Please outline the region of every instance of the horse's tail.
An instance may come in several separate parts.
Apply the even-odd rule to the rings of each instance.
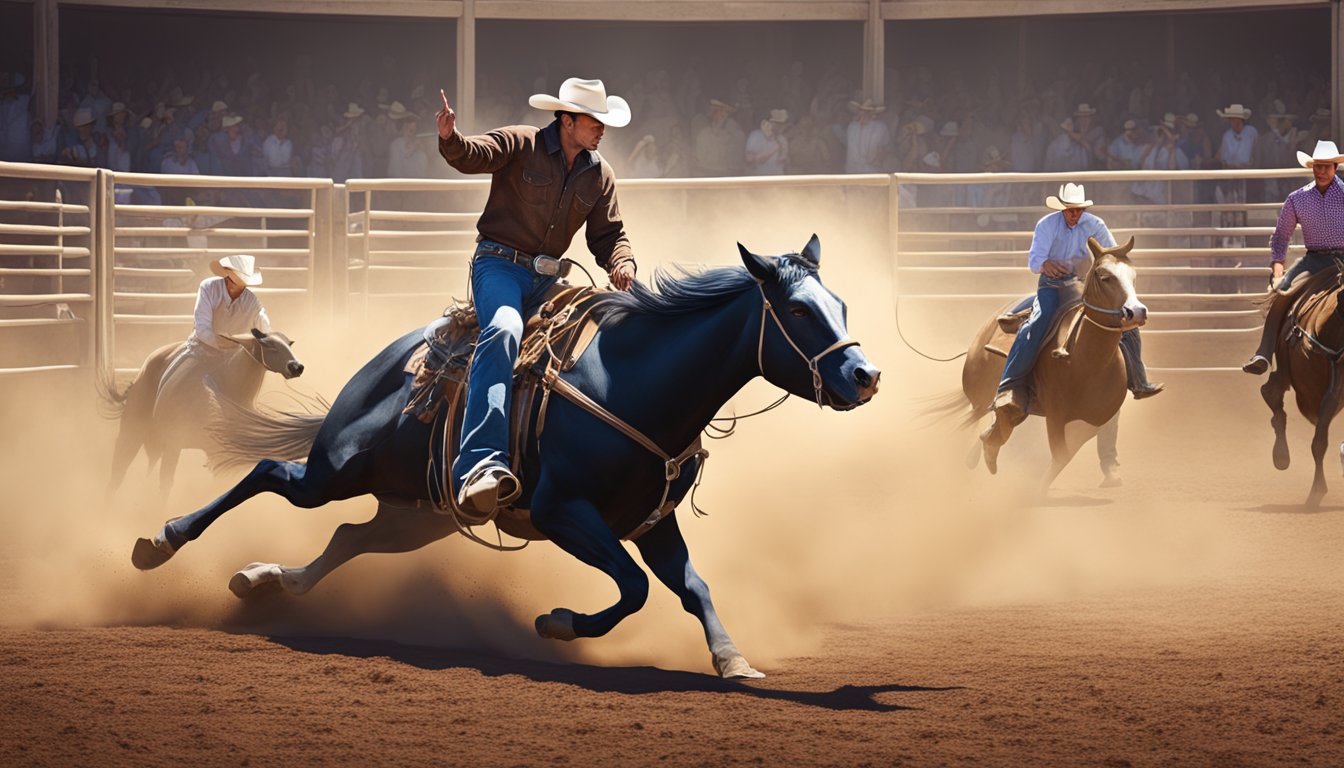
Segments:
[[[95,387],[98,395],[97,408],[99,415],[110,420],[120,419],[124,412],[131,387],[135,383],[134,379],[124,390],[118,390],[114,378],[114,374],[108,371],[100,369],[95,378]]]
[[[983,411],[977,410],[963,392],[959,389],[943,395],[930,396],[924,400],[924,407],[921,411],[921,418],[925,425],[941,422],[951,418],[960,417],[960,427],[964,429],[973,426],[984,415]]]
[[[217,398],[220,410],[218,416],[212,419],[207,429],[219,447],[209,455],[209,467],[215,471],[237,467],[250,467],[263,457],[283,461],[299,461],[307,458],[320,428],[330,409],[330,403],[318,397],[302,405],[303,411],[288,411],[250,408],[225,398]]]

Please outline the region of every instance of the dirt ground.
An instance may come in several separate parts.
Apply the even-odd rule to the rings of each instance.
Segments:
[[[1120,444],[1125,485],[1105,490],[1089,445],[1042,499],[1030,491],[1046,460],[1042,429],[1028,428],[1008,443],[998,477],[962,464],[974,437],[920,417],[929,399],[956,385],[958,367],[921,361],[888,341],[867,347],[886,371],[879,398],[853,414],[824,413],[796,400],[715,445],[700,498],[710,516],[679,515],[695,560],[736,643],[766,679],[728,683],[714,677],[699,626],[663,588],[609,636],[563,644],[537,639],[531,619],[560,605],[591,613],[615,599],[609,581],[544,544],[501,555],[454,537],[410,555],[372,555],[350,563],[307,595],[240,603],[225,588],[232,572],[256,559],[298,564],[316,555],[337,523],[366,518],[373,505],[358,500],[304,512],[268,496],[243,505],[156,572],[137,573],[129,563],[130,544],[169,517],[197,507],[230,485],[186,458],[173,491],[164,499],[138,459],[129,482],[111,497],[103,489],[114,426],[95,418],[83,395],[8,389],[0,412],[3,539],[0,550],[0,765],[863,765],[1260,766],[1344,764],[1344,479],[1333,447],[1326,468],[1334,488],[1318,511],[1298,507],[1310,484],[1309,434],[1295,413],[1289,424],[1295,464],[1283,474],[1270,467],[1268,416],[1249,377],[1239,374],[1177,375],[1160,398],[1125,405]],[[341,376],[335,372],[295,386],[333,394]],[[770,389],[754,385],[738,399],[741,411],[769,399]]]

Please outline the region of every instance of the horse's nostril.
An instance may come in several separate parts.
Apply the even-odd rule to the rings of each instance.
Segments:
[[[858,385],[863,388],[869,387],[872,383],[872,379],[868,372],[860,368],[855,370],[855,380]]]
[[[288,364],[289,370],[296,376],[301,375],[304,370],[303,364],[296,362],[292,362]]]

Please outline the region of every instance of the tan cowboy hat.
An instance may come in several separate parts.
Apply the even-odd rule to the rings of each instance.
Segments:
[[[364,109],[354,102],[350,102],[346,111],[343,115],[344,118],[351,119],[364,115]]]
[[[730,114],[736,111],[736,106],[729,104],[717,99],[710,99],[709,104],[711,108],[725,109]]]
[[[941,167],[941,159],[939,153],[936,151],[930,151],[922,157],[922,162],[930,167],[939,168]]]
[[[92,124],[96,121],[90,109],[79,109],[72,115],[72,126],[79,127]]]
[[[1093,205],[1093,201],[1086,199],[1083,184],[1066,183],[1060,187],[1058,195],[1048,196],[1045,201],[1046,207],[1061,211],[1069,208],[1086,208]]]
[[[390,120],[397,121],[408,117],[418,119],[418,115],[407,110],[403,104],[399,101],[393,101],[388,108],[387,116]]]
[[[1199,117],[1196,113],[1192,112],[1185,115],[1182,119],[1187,126],[1192,128],[1197,126],[1200,122]]]
[[[211,110],[213,112],[228,112],[228,106],[225,102],[220,100],[216,100],[213,104]]]
[[[1162,118],[1161,125],[1171,130],[1175,130],[1177,118],[1175,114],[1171,112],[1166,112]]]
[[[1227,119],[1236,119],[1249,120],[1253,111],[1239,103],[1235,103],[1224,109],[1215,110],[1218,116]]]
[[[1317,109],[1310,117],[1311,121],[1316,122],[1330,122],[1332,114],[1331,109],[1322,107]]]
[[[237,125],[243,122],[243,117],[236,115],[227,115],[222,118],[221,123],[222,127],[227,128]]]
[[[1073,114],[1076,116],[1088,116],[1096,114],[1096,109],[1092,107],[1087,103],[1080,103]]]
[[[1337,165],[1344,161],[1344,156],[1339,151],[1334,141],[1319,140],[1311,155],[1298,151],[1296,155],[1299,162],[1306,168],[1311,168],[1316,162],[1325,162],[1332,163]]]
[[[626,126],[631,120],[629,104],[621,97],[607,95],[605,86],[601,80],[588,80],[570,77],[563,82],[556,97],[545,94],[533,94],[528,101],[529,105],[538,109],[553,111],[566,111],[589,115],[606,125],[617,128]]]
[[[787,110],[783,109],[771,109],[768,122],[779,124],[783,124],[787,123],[789,119]]]
[[[864,99],[862,103],[854,100],[849,101],[849,106],[852,111],[856,111],[869,112],[875,114],[883,112],[887,108],[883,105],[874,103],[871,99]]]
[[[226,279],[231,276],[235,277],[247,286],[254,286],[262,284],[263,280],[261,273],[256,267],[254,257],[250,255],[241,254],[237,255],[226,256],[210,263],[210,268],[213,273]]]
[[[1270,113],[1265,116],[1271,119],[1290,119],[1297,116],[1288,112],[1283,101],[1279,99],[1274,99],[1270,106]]]

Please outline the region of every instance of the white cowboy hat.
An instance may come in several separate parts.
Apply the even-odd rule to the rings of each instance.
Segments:
[[[227,128],[240,124],[243,120],[242,116],[232,115],[227,115],[222,118],[221,123],[222,127]]]
[[[254,257],[250,255],[241,254],[237,255],[226,256],[210,263],[210,268],[213,273],[227,279],[231,274],[239,279],[247,286],[254,286],[262,284],[263,280],[261,273],[256,267]]]
[[[407,110],[403,104],[399,101],[393,101],[388,108],[387,116],[390,120],[397,121],[409,117],[418,119],[418,115]]]
[[[939,153],[935,151],[931,151],[923,156],[922,162],[930,167],[941,168],[941,159]]]
[[[1046,206],[1054,210],[1064,210],[1068,208],[1085,208],[1093,205],[1093,201],[1086,199],[1084,188],[1082,184],[1066,183],[1060,187],[1058,195],[1048,196],[1045,201]]]
[[[1224,109],[1215,110],[1218,116],[1227,119],[1238,119],[1247,120],[1252,116],[1252,111],[1239,103],[1235,103]]]
[[[885,111],[886,107],[883,105],[874,103],[870,98],[859,102],[853,100],[849,101],[849,106],[852,111],[870,112],[876,114]]]
[[[1328,108],[1318,108],[1309,118],[1314,122],[1329,122],[1331,118],[1331,110]]]
[[[351,119],[356,118],[364,114],[364,109],[354,102],[350,102],[346,111],[343,115],[344,118]]]
[[[730,114],[736,111],[736,107],[732,105],[717,99],[710,99],[709,103],[711,108],[716,108],[725,110]]]
[[[560,87],[557,98],[546,94],[533,94],[528,101],[529,105],[538,109],[553,111],[565,111],[590,115],[606,125],[617,128],[626,126],[630,121],[631,115],[628,103],[621,97],[607,95],[605,86],[601,80],[587,80],[573,77],[565,80]]]
[[[958,124],[954,121],[950,121],[945,123],[939,131],[939,135],[946,137],[955,137],[959,136],[959,129]]]
[[[228,105],[221,100],[216,100],[213,104],[211,110],[213,112],[228,112]]]
[[[1076,116],[1087,116],[1096,114],[1096,109],[1085,103],[1080,103],[1073,114]]]
[[[783,109],[772,109],[770,112],[770,117],[768,118],[768,122],[779,124],[787,123],[789,119],[787,110]]]
[[[109,116],[115,114],[122,112],[126,112],[128,107],[122,102],[114,102],[108,114]]]
[[[1288,112],[1286,107],[1283,101],[1279,99],[1274,99],[1270,106],[1270,113],[1265,116],[1271,119],[1290,119],[1296,117],[1296,115]]]
[[[1344,156],[1339,151],[1334,141],[1319,140],[1311,156],[1299,150],[1296,154],[1298,160],[1304,167],[1311,168],[1315,162],[1325,162],[1339,164],[1344,161]]]
[[[78,109],[72,117],[72,124],[76,127],[93,124],[95,121],[91,110],[87,109]]]

